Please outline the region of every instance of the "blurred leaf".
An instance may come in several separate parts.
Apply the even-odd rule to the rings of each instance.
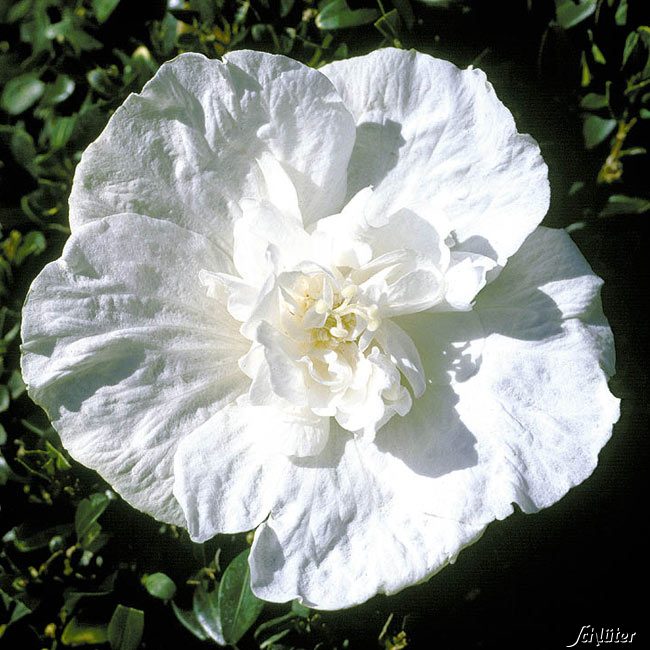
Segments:
[[[12,115],[20,114],[34,104],[43,94],[45,89],[45,85],[35,73],[25,73],[10,80],[4,87],[0,100],[0,106],[7,112]]]
[[[219,614],[219,591],[217,587],[211,591],[207,591],[201,583],[194,591],[193,602],[193,613],[208,637],[222,645],[226,645],[222,630]]]
[[[73,528],[71,524],[61,524],[49,527],[44,529],[32,522],[26,522],[6,533],[2,540],[6,542],[13,542],[14,547],[21,552],[29,552],[47,547],[51,539],[56,536],[66,537],[72,533]]]
[[[6,611],[11,612],[7,621],[5,624],[8,626],[33,612],[31,609],[21,601],[11,596],[0,588],[0,600],[3,604]]]
[[[73,617],[66,625],[61,636],[61,641],[63,645],[70,646],[75,646],[95,644],[101,644],[108,641],[107,625],[100,625],[81,622],[77,617]]]
[[[103,493],[94,493],[87,498],[82,500],[77,507],[75,515],[75,529],[78,540],[82,540],[96,522],[100,515],[104,512],[110,501],[109,497]]]
[[[172,608],[177,619],[182,625],[196,637],[201,640],[206,640],[209,638],[194,612],[190,610],[184,610],[180,608],[172,601]]]
[[[92,0],[92,5],[95,16],[100,24],[104,23],[110,16],[119,4],[120,0]]]
[[[604,119],[594,115],[588,115],[583,122],[583,135],[586,148],[591,149],[603,142],[614,130],[617,124],[616,120],[612,119]]]
[[[600,64],[606,64],[606,60],[602,52],[598,46],[594,43],[592,43],[591,52],[592,50],[592,55],[595,61]]]
[[[224,573],[219,588],[218,610],[224,639],[227,643],[236,644],[258,618],[264,606],[264,602],[254,595],[250,587],[250,571],[248,562],[249,548],[239,555],[229,564]]]
[[[26,388],[21,375],[20,371],[16,369],[12,372],[6,385],[9,390],[12,399],[16,399],[23,394]]]
[[[10,402],[10,392],[6,385],[0,384],[0,413],[4,412],[8,409]]]
[[[590,16],[595,12],[597,5],[597,0],[579,0],[577,4],[572,0],[555,0],[556,10],[556,18],[559,25],[565,29],[568,29],[578,24]]]
[[[108,639],[111,646],[112,650],[137,650],[143,635],[144,627],[144,611],[137,609],[128,607],[118,604],[108,625]]]
[[[376,9],[369,8],[355,9],[350,9],[345,0],[330,0],[321,10],[317,16],[315,22],[317,27],[322,30],[333,30],[358,26],[373,23],[380,15]]]
[[[399,34],[400,28],[400,18],[396,9],[394,9],[389,12],[381,16],[374,24],[374,25],[384,37],[393,42],[394,46],[399,44],[394,43]]]
[[[584,50],[581,55],[581,87],[585,88],[590,85],[592,77],[591,72],[589,68],[586,56]]]
[[[75,82],[68,76],[64,74],[60,74],[56,77],[55,81],[47,85],[42,97],[41,104],[50,106],[61,103],[70,97],[74,91],[75,87]]]
[[[596,110],[607,107],[608,103],[606,95],[602,95],[593,93],[589,93],[581,100],[580,105],[581,107],[590,110]]]
[[[622,66],[627,65],[626,64],[637,45],[639,41],[639,33],[636,31],[629,33],[625,43],[622,61]]]
[[[149,575],[147,575],[142,578],[142,582],[149,594],[162,600],[169,600],[173,598],[176,592],[176,587],[174,582],[164,573],[159,572]]]
[[[415,16],[412,8],[410,4],[409,0],[392,0],[394,6],[397,10],[401,18],[408,29],[412,29],[415,23]]]
[[[650,200],[638,197],[632,197],[619,194],[615,194],[610,196],[606,205],[599,214],[600,217],[605,217],[629,214],[641,214],[650,211]]]
[[[620,0],[620,1],[615,14],[615,21],[618,26],[625,26],[627,21],[628,9],[628,4],[627,0]]]
[[[299,617],[302,618],[308,618],[311,612],[311,610],[297,600],[293,600],[291,607],[291,611]]]

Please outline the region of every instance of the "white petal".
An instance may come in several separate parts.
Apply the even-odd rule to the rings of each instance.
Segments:
[[[132,214],[112,216],[77,229],[68,242],[61,259],[46,266],[31,287],[24,310],[22,368],[31,397],[46,410],[69,452],[82,463],[100,472],[129,503],[159,519],[182,525],[185,520],[172,494],[172,457],[177,443],[223,405],[244,391],[248,381],[236,364],[248,346],[222,304],[208,297],[197,276],[202,268],[217,271],[227,267],[227,261],[202,237],[167,222]]]
[[[477,524],[511,514],[514,502],[527,513],[551,505],[575,485],[586,479],[596,467],[598,453],[609,437],[618,415],[618,401],[608,391],[607,380],[613,369],[613,345],[610,331],[602,314],[598,293],[601,285],[565,232],[539,229],[532,234],[495,281],[479,295],[475,312],[448,314],[418,314],[399,322],[416,342],[430,385],[405,419],[392,419],[377,435],[376,445],[395,459],[392,471],[395,480],[427,513]],[[444,379],[444,369],[452,366],[451,383]],[[476,313],[481,320],[483,332],[475,325]],[[479,356],[470,352],[481,344]]]
[[[229,250],[231,243],[231,223],[239,214],[238,203],[242,197],[266,198],[266,185],[255,160],[268,153],[281,163],[295,184],[303,213],[313,219],[338,210],[345,194],[345,173],[354,138],[354,122],[330,83],[322,74],[288,58],[253,52],[237,52],[224,57],[226,61],[209,60],[198,54],[184,54],[165,64],[139,94],[130,95],[95,142],[87,148],[77,169],[70,201],[70,219],[73,230],[86,222],[119,212],[136,212],[178,223],[191,230],[203,233]]]
[[[431,219],[446,216],[458,236],[458,250],[484,254],[503,264],[541,220],[548,208],[549,192],[546,166],[532,137],[518,134],[511,114],[499,101],[482,71],[473,69],[461,71],[452,64],[414,51],[383,49],[365,56],[328,64],[321,69],[333,82],[357,122],[357,137],[349,168],[348,197],[370,184],[374,187],[370,210],[379,222],[402,207],[420,211],[416,204],[426,204]]]
[[[450,257],[450,264],[445,274],[445,282],[446,286],[445,299],[442,303],[433,307],[434,310],[447,310],[451,309],[470,310],[472,302],[482,288],[486,285],[488,272],[496,268],[496,263],[489,257],[473,253],[453,251]]]
[[[284,469],[282,493],[269,518],[256,532],[250,559],[252,589],[260,597],[277,603],[299,597],[305,604],[322,609],[339,609],[361,603],[377,593],[392,593],[424,579],[454,559],[460,549],[480,535],[482,528],[427,516],[413,508],[409,501],[400,497],[390,474],[381,474],[382,468],[375,462],[376,451],[373,446],[360,443],[340,431],[332,430],[327,448],[317,458],[295,461]]]
[[[252,529],[265,519],[277,498],[278,491],[283,491],[290,462],[288,456],[314,456],[326,446],[329,430],[329,420],[296,410],[284,410],[247,405],[230,405],[217,413],[180,442],[174,456],[174,493],[185,514],[190,535],[194,541],[203,542],[220,533],[235,533]]]
[[[395,323],[390,320],[384,320],[374,336],[383,349],[390,357],[409,382],[413,390],[414,395],[417,399],[423,394],[426,387],[424,371],[417,348],[408,334]]]
[[[260,287],[270,273],[280,272],[286,267],[290,268],[302,260],[301,256],[309,245],[309,239],[301,224],[296,222],[292,217],[281,212],[270,202],[242,201],[243,215],[234,224],[234,263],[239,273],[247,282]]]

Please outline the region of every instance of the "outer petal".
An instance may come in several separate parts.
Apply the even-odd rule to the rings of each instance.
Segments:
[[[328,418],[313,418],[299,412],[289,412],[270,407],[229,405],[179,443],[174,462],[175,483],[173,492],[184,510],[190,535],[196,541],[206,541],[218,533],[233,533],[253,529],[267,517],[279,491],[286,482],[286,474],[291,463],[287,456],[312,455],[319,453],[327,442],[329,423]]]
[[[458,237],[458,250],[489,255],[503,265],[546,214],[549,200],[547,170],[534,139],[518,134],[511,114],[498,99],[482,71],[470,69],[461,71],[451,63],[412,51],[384,49],[365,56],[329,64],[321,69],[334,83],[357,122],[357,137],[349,168],[348,197],[370,184],[374,186],[370,210],[379,223],[398,209],[407,208],[436,220],[441,214],[449,220]]]
[[[331,433],[329,447],[317,458],[295,462],[284,471],[285,490],[268,519],[256,532],[250,560],[252,589],[260,598],[273,601],[286,601],[297,597],[307,604],[322,609],[338,609],[361,603],[377,593],[392,593],[423,579],[453,560],[461,548],[475,540],[484,528],[428,516],[414,509],[410,501],[397,493],[391,477],[380,473],[375,446],[361,444],[339,430]]]
[[[613,372],[613,344],[610,330],[602,314],[599,297],[600,283],[565,232],[539,228],[533,233],[495,281],[481,293],[475,308],[484,332],[477,328],[474,313],[416,315],[401,323],[420,350],[430,386],[406,418],[392,420],[377,434],[377,447],[394,457],[392,476],[427,512],[472,523],[485,522],[511,514],[513,501],[528,513],[552,504],[590,475],[618,417],[618,401],[608,390],[607,379]],[[442,370],[451,366],[450,383],[446,383]]]
[[[215,271],[227,268],[227,261],[210,246],[206,239],[170,223],[132,214],[110,216],[77,229],[66,245],[62,258],[46,266],[31,287],[23,313],[23,372],[31,398],[44,407],[70,453],[84,464],[99,471],[129,503],[159,519],[184,525],[185,520],[172,493],[172,460],[176,444],[226,403],[245,391],[248,381],[236,363],[248,346],[224,306],[208,297],[198,278],[200,269]]]
[[[185,54],[164,65],[139,94],[130,96],[116,112],[99,138],[86,150],[76,172],[70,203],[70,218],[73,230],[82,224],[112,214],[131,211],[174,222],[231,246],[230,224],[239,214],[238,202],[242,197],[266,198],[266,182],[255,160],[267,152],[280,162],[295,183],[303,213],[312,219],[337,210],[345,193],[345,172],[354,140],[354,122],[329,81],[322,74],[288,58],[252,52],[231,53],[225,62],[209,60],[199,54]]]

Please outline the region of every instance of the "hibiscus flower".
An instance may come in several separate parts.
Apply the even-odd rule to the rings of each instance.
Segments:
[[[46,410],[67,449],[76,459],[99,472],[130,504],[162,521],[186,527],[195,541],[256,528],[250,559],[252,589],[262,599],[281,602],[297,597],[310,606],[333,609],[359,604],[378,592],[391,593],[430,577],[480,536],[489,522],[508,516],[516,503],[525,513],[548,507],[590,474],[618,416],[618,403],[606,386],[614,365],[613,340],[598,299],[601,283],[565,232],[538,227],[550,202],[547,170],[534,139],[520,133],[483,73],[414,52],[386,49],[314,70],[288,58],[249,51],[232,52],[218,62],[187,53],[162,66],[140,94],[129,96],[79,162],[70,200],[71,236],[60,259],[46,266],[30,288],[23,317],[23,372],[31,397]]]

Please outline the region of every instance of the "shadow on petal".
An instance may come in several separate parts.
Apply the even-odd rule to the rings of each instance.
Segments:
[[[357,192],[366,187],[378,185],[398,163],[399,157],[399,151],[406,143],[401,133],[402,125],[392,120],[387,120],[383,123],[371,122],[364,122],[357,125],[356,138],[349,165],[349,175],[347,193],[347,200],[351,199]]]

